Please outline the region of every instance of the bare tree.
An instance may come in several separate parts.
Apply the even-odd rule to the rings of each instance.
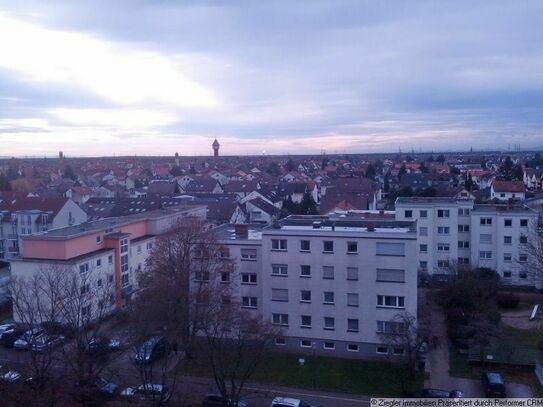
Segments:
[[[537,224],[530,225],[529,232],[525,237],[527,239],[527,243],[520,246],[523,250],[522,254],[526,256],[525,261],[516,260],[519,270],[526,270],[528,274],[534,283],[535,287],[538,289],[543,289],[543,232],[537,230]]]

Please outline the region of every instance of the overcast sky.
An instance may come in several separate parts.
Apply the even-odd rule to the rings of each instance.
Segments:
[[[210,154],[213,138],[219,139],[223,154],[371,152],[387,151],[502,148],[519,144],[523,148],[543,146],[543,1],[318,1],[161,1],[126,0],[0,1],[0,155],[50,155],[62,150],[68,155],[159,154]]]

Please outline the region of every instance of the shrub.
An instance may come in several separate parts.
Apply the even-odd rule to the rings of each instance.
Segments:
[[[506,309],[514,309],[518,307],[520,301],[520,297],[514,294],[510,293],[502,293],[497,296],[496,301],[497,305],[501,308]]]

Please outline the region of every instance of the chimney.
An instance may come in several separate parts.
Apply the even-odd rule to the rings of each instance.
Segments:
[[[321,222],[319,221],[314,221],[312,224],[313,229],[320,229],[321,225]]]
[[[248,238],[248,225],[246,224],[237,224],[233,227],[235,227],[235,234],[236,238]]]
[[[372,222],[371,222],[367,224],[367,231],[370,232],[374,232],[375,230],[375,224]]]
[[[380,210],[379,213],[380,216],[384,216],[384,210]]]

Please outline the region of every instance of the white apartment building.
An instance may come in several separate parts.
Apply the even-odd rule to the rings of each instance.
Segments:
[[[383,221],[371,222],[355,218],[320,216],[290,216],[266,228],[250,225],[245,238],[230,225],[215,229],[220,242],[228,246],[230,255],[236,260],[240,278],[240,302],[242,307],[251,308],[282,329],[282,336],[275,339],[276,349],[315,353],[346,357],[380,357],[401,351],[383,344],[382,334],[396,332],[400,327],[394,319],[397,315],[407,313],[417,316],[416,230],[413,222]]]
[[[516,285],[534,285],[535,281],[530,275],[528,268],[528,256],[525,249],[529,239],[534,237],[537,229],[538,213],[526,206],[517,204],[489,205],[476,205],[472,199],[409,197],[396,199],[396,220],[416,220],[418,231],[418,271],[426,271],[431,274],[449,274],[452,266],[489,267],[497,271],[505,283]]]

